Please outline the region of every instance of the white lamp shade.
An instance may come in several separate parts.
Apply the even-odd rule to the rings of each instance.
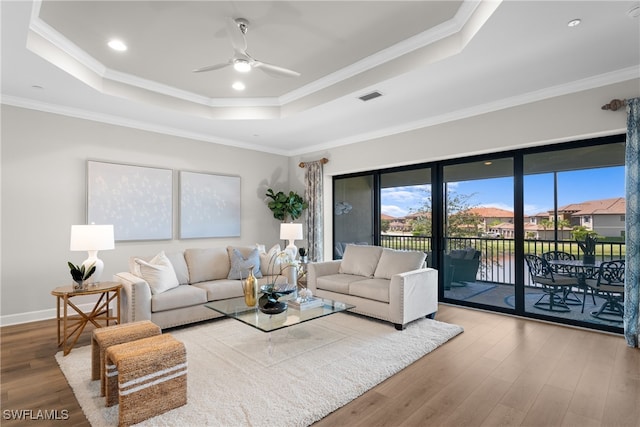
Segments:
[[[109,250],[114,249],[114,230],[113,225],[72,225],[71,228],[70,251],[88,251]]]
[[[301,240],[303,237],[303,231],[302,224],[296,223],[282,223],[280,227],[280,239],[285,240],[293,241],[294,240]]]

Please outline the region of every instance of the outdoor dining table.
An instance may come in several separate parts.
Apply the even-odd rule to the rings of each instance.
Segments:
[[[602,261],[596,261],[593,263],[586,264],[581,260],[571,260],[553,259],[546,261],[551,265],[560,266],[571,275],[576,277],[578,287],[582,288],[584,292],[582,303],[582,314],[584,311],[584,301],[586,297],[588,286],[586,283],[586,279],[591,278],[595,278],[597,275]]]

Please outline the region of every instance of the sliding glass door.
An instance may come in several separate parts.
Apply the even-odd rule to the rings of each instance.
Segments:
[[[380,195],[381,205],[380,228],[380,242],[381,246],[397,249],[408,250],[419,250],[427,253],[427,262],[431,266],[432,256],[432,201],[431,168],[419,168],[417,169],[380,173]]]
[[[334,259],[340,259],[347,243],[376,245],[403,250],[420,250],[427,253],[427,265],[439,270],[440,301],[615,332],[622,332],[621,319],[602,319],[596,315],[605,303],[621,303],[623,295],[608,298],[588,288],[582,278],[593,279],[601,262],[624,259],[625,202],[624,195],[624,135],[582,141],[430,163],[343,176],[334,177]],[[547,264],[560,264],[559,256],[582,262],[584,254],[577,240],[583,241],[587,234],[597,238],[594,267],[581,269],[553,266],[553,272],[570,285],[556,291],[533,279],[526,260],[532,256],[543,258]]]
[[[373,213],[377,211],[375,204],[374,177],[371,173],[367,175],[348,177],[334,180],[334,210],[333,221],[334,235],[333,258],[338,259],[342,258],[346,246],[348,243],[374,245],[374,233],[375,217]]]
[[[514,181],[513,176],[514,166],[512,157],[498,157],[444,166],[443,177],[444,210],[443,221],[442,273],[444,277],[444,297],[453,300],[498,307],[515,308],[515,291],[513,247],[514,217]]]
[[[586,283],[597,277],[599,263],[624,258],[625,249],[624,240],[625,223],[624,142],[600,146],[592,146],[555,151],[550,156],[547,152],[524,155],[524,198],[525,214],[523,227],[525,231],[524,253],[550,260],[549,266],[554,272],[554,280],[559,283],[570,282],[568,286],[555,288],[543,285],[530,274],[528,264],[525,279],[525,311],[532,314],[614,327],[622,324],[622,317],[609,316],[605,318],[595,315],[608,300],[601,295],[594,295]],[[577,242],[584,240],[586,235],[596,236],[595,262],[584,263],[585,253]],[[586,276],[586,282],[579,279]]]

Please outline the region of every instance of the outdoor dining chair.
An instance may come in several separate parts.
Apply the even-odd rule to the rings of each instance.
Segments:
[[[601,263],[598,272],[597,277],[593,279],[586,279],[586,283],[593,293],[603,297],[605,301],[599,310],[591,312],[592,316],[599,319],[615,322],[622,322],[624,313],[624,300],[625,260],[614,260]]]
[[[578,272],[572,266],[565,264],[549,264],[549,266],[552,270],[554,274],[573,277],[577,275]],[[556,260],[576,260],[575,255],[562,251],[549,251],[542,254],[542,258],[547,261]],[[565,293],[563,296],[564,301],[569,305],[579,305],[583,304],[582,300],[577,295],[572,288],[565,288]],[[595,297],[594,300],[595,305]]]
[[[559,275],[555,275],[545,259],[535,254],[525,254],[525,260],[528,266],[532,283],[541,285],[541,289],[543,294],[533,306],[546,311],[565,312],[571,311],[565,300],[565,296],[570,289],[578,284],[577,278]]]

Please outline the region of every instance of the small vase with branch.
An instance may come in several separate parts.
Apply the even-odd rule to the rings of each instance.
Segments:
[[[258,301],[259,310],[267,314],[277,314],[287,310],[287,302],[278,300],[281,296],[287,295],[296,291],[298,286],[294,283],[287,283],[284,285],[278,285],[276,282],[278,277],[284,275],[287,270],[296,268],[297,262],[291,259],[288,251],[280,251],[272,256],[269,262],[267,272],[268,276],[273,278],[273,282],[261,286],[260,290],[262,294]]]

